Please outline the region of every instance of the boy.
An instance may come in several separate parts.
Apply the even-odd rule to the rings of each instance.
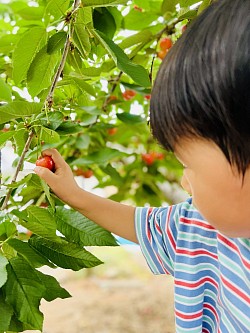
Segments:
[[[56,167],[55,174],[44,168],[35,168],[36,173],[43,178],[60,198],[87,217],[114,233],[140,244],[143,253],[152,271],[156,274],[170,274],[174,276],[175,296],[176,331],[180,333],[216,332],[229,333],[250,332],[250,136],[250,0],[220,0],[215,2],[197,18],[172,48],[163,62],[156,79],[152,93],[151,104],[151,124],[153,134],[167,150],[172,150],[184,166],[182,185],[193,196],[185,202],[165,208],[135,208],[98,197],[79,188],[75,182],[70,168],[55,149],[46,150],[43,154],[52,156]]]

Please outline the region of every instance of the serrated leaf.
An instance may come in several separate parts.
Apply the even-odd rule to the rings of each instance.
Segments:
[[[114,159],[126,155],[126,154],[118,150],[113,149],[109,148],[105,148],[99,151],[88,155],[88,156],[77,159],[74,161],[74,165],[85,165],[94,164],[101,165],[105,165]]]
[[[47,5],[46,8],[46,14],[54,15],[52,16],[56,19],[57,19],[64,15],[67,10],[69,9],[70,5],[70,0],[49,0]]]
[[[39,120],[39,124],[40,124],[45,127],[50,128],[55,131],[63,122],[64,120],[64,116],[62,112],[56,111],[52,111],[54,112],[42,113],[36,117],[36,120]]]
[[[5,257],[6,256],[3,256],[0,252],[0,288],[6,283],[7,279],[7,272],[6,268],[9,262],[8,261]]]
[[[71,79],[77,86],[82,92],[86,92],[91,95],[95,97],[96,97],[96,93],[94,89],[91,85],[87,83],[82,79],[76,78],[77,77],[72,77]]]
[[[94,28],[97,30],[98,30],[105,34],[108,38],[112,39],[113,38],[116,31],[116,23],[114,18],[110,11],[106,8],[104,7],[99,9],[94,10],[93,15]]]
[[[57,129],[57,133],[62,136],[64,135],[68,135],[78,133],[83,131],[83,128],[77,123],[75,123],[71,121],[64,121]]]
[[[11,100],[11,91],[10,87],[6,84],[2,78],[0,78],[0,100],[2,101],[11,102],[12,98]]]
[[[43,104],[42,103],[38,103],[22,101],[15,101],[4,105],[0,107],[0,124],[8,121],[14,119],[40,113],[43,106]]]
[[[188,19],[192,19],[197,16],[197,11],[195,10],[191,10],[188,8],[184,8],[180,10],[178,14],[179,16],[177,17],[181,20]]]
[[[46,29],[42,27],[35,27],[27,30],[22,36],[18,42],[13,54],[13,78],[16,84],[20,83],[21,81],[25,79],[29,68],[33,60],[38,52],[44,44],[46,40],[47,34]]]
[[[35,269],[30,266],[26,261],[19,257],[15,257],[9,261],[9,265],[7,267],[8,275],[8,279],[4,287],[4,290],[6,294],[6,302],[12,306],[17,316],[20,321],[29,325],[33,328],[32,329],[42,330],[43,316],[39,309],[40,302],[43,294],[45,290],[45,288],[41,283]]]
[[[47,198],[53,210],[55,210],[55,203],[52,197],[51,198],[50,190],[49,186],[46,184],[44,180],[40,179],[42,187]]]
[[[149,79],[149,75],[145,68],[140,65],[136,64],[131,61],[120,47],[102,33],[99,31],[94,30],[93,33],[110,55],[116,64],[118,68],[129,76],[138,84],[144,87],[148,87],[152,84],[151,83]]]
[[[47,301],[50,302],[56,299],[56,298],[60,298],[63,299],[71,297],[71,296],[68,291],[61,287],[57,280],[52,276],[48,275],[45,274],[39,271],[37,271],[39,277],[45,287],[45,290],[43,294],[43,298]]]
[[[57,53],[47,54],[47,45],[39,51],[33,60],[27,74],[27,81],[29,93],[33,96],[37,96],[41,91],[49,87],[51,84],[52,79],[54,75],[56,65],[57,65],[60,59],[59,54]]]
[[[51,129],[47,128],[43,126],[40,129],[40,140],[43,141],[48,144],[49,143],[56,143],[60,141],[60,137],[58,133]]]
[[[212,0],[203,0],[203,1],[200,5],[198,9],[198,13],[197,13],[198,15],[211,4]]]
[[[0,292],[0,328],[0,332],[3,332],[8,331],[12,315],[13,315],[13,311],[12,307],[5,302],[4,297],[1,292],[1,289]]]
[[[28,136],[28,134],[27,129],[26,129],[23,127],[21,127],[22,125],[20,127],[16,132],[14,136],[14,138],[16,149],[16,153],[20,156],[23,150],[27,140]]]
[[[16,228],[15,224],[9,221],[5,221],[0,224],[0,236],[6,235],[6,239],[10,237],[12,235],[16,233]]]
[[[124,5],[129,1],[127,0],[82,0],[82,5],[85,7],[89,6],[94,7],[103,7],[119,5]]]
[[[96,266],[102,263],[101,261],[89,252],[84,249],[73,243],[69,243],[65,241],[60,242],[56,242],[37,236],[39,237],[32,237],[29,241],[32,247],[33,247],[43,254],[51,261],[58,266],[63,268],[72,270],[77,271],[83,268],[88,268]]]
[[[25,184],[32,178],[32,174],[28,174],[28,175],[21,179],[20,181],[8,184],[7,185],[8,188],[16,188],[20,186],[21,185]]]
[[[78,49],[80,53],[83,57],[87,56],[91,50],[91,46],[89,38],[89,34],[86,29],[86,26],[84,12],[85,8],[80,8],[77,14],[77,16],[76,21],[74,25],[73,42]]]
[[[161,9],[162,14],[165,14],[167,12],[174,12],[176,9],[176,5],[177,5],[179,1],[177,0],[163,0],[162,4]]]
[[[4,146],[7,141],[15,134],[15,131],[11,131],[7,132],[1,132],[0,135],[0,149]]]
[[[125,123],[133,125],[134,124],[143,123],[141,122],[146,122],[146,119],[138,115],[135,115],[125,112],[121,113],[118,113],[117,116],[118,119]]]
[[[56,236],[56,223],[52,214],[46,209],[40,207],[34,206],[29,206],[26,211],[27,211],[27,216],[23,218],[26,218],[26,220],[22,219],[20,222],[23,226],[32,231],[34,234],[39,235],[45,238],[52,239],[60,240],[60,238]]]
[[[111,233],[104,229],[99,226],[78,212],[61,207],[57,207],[56,210],[55,217],[57,225],[57,229],[70,241],[77,243],[84,246],[116,246],[117,244],[114,238]]]
[[[8,240],[8,244],[21,256],[28,261],[30,265],[36,268],[46,265],[52,268],[56,267],[45,257],[39,253],[31,247],[30,247],[29,243],[21,241],[22,240],[11,238],[13,239]]]
[[[49,38],[47,45],[47,53],[50,54],[54,53],[63,48],[66,41],[67,33],[63,31],[60,31],[58,32]]]
[[[138,44],[144,43],[144,44],[148,41],[150,41],[153,35],[151,31],[147,29],[145,29],[141,31],[128,37],[122,41],[119,45],[122,49],[125,49],[135,45]]]

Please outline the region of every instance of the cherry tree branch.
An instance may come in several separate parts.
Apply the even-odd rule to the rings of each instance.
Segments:
[[[69,51],[70,43],[70,37],[72,36],[74,27],[72,26],[67,36],[62,55],[58,68],[56,72],[52,81],[52,83],[47,96],[45,102],[50,109],[53,103],[53,97],[56,86],[59,79],[62,73],[65,63]],[[32,131],[31,131],[26,142],[18,163],[18,164],[11,182],[11,184],[15,183],[17,179],[18,175],[21,170],[25,157],[30,147],[32,140],[35,135],[36,134]],[[1,210],[3,210],[7,208],[8,204],[12,191],[11,187],[7,193],[4,201],[2,205]],[[76,11],[80,4],[80,0],[75,0],[72,7],[71,16],[72,18],[72,14]]]

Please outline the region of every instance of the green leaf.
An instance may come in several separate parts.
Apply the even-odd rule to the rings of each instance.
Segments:
[[[148,87],[152,84],[151,83],[149,79],[149,75],[145,68],[132,62],[127,56],[122,49],[111,40],[104,35],[104,34],[100,32],[95,30],[93,33],[110,55],[116,64],[119,69],[128,75],[138,84],[144,87]]]
[[[77,271],[83,268],[87,268],[96,266],[102,263],[101,261],[89,252],[84,249],[73,243],[69,243],[65,241],[60,242],[54,242],[44,238],[40,237],[32,237],[29,241],[32,247],[33,247],[40,252],[44,254],[47,258],[58,266],[63,268],[72,270]]]
[[[7,279],[7,272],[6,268],[9,262],[8,261],[5,257],[6,256],[3,256],[0,252],[0,288],[6,283]]]
[[[50,54],[54,53],[63,48],[66,41],[67,33],[63,31],[60,31],[58,32],[52,36],[50,38],[47,45],[47,53]]]
[[[30,230],[35,234],[42,236],[42,237],[54,240],[54,239],[58,239],[60,238],[56,236],[56,223],[52,214],[46,209],[40,207],[34,206],[29,206],[26,211],[27,211],[27,221],[24,220],[24,222],[20,222],[23,226]]]
[[[64,121],[57,129],[57,133],[62,136],[64,135],[68,135],[78,133],[83,131],[83,128],[77,123],[75,123],[71,121]]]
[[[56,298],[60,298],[63,299],[71,297],[71,296],[68,291],[61,287],[57,280],[52,276],[48,275],[45,274],[39,271],[37,271],[37,273],[40,279],[45,287],[46,288],[44,292],[43,297],[46,301],[50,302],[56,299]]]
[[[78,166],[85,165],[94,164],[101,165],[105,165],[115,158],[121,157],[125,155],[125,153],[121,152],[121,151],[109,148],[104,148],[101,150],[96,152],[89,155],[88,156],[77,159],[74,161],[74,165],[80,165]]]
[[[0,149],[4,146],[7,141],[15,134],[15,131],[11,131],[7,132],[1,132],[0,135]],[[1,111],[1,107],[0,109]]]
[[[4,290],[6,294],[6,302],[12,306],[16,315],[20,321],[29,325],[34,329],[40,330],[42,331],[43,316],[39,309],[40,301],[44,292],[45,288],[41,283],[35,269],[30,266],[26,261],[19,257],[15,257],[9,261],[9,265],[7,267],[8,275],[8,279],[4,287]]]
[[[163,0],[161,10],[162,14],[165,14],[167,12],[175,12],[176,10],[176,5],[177,5],[179,1],[177,0]]]
[[[55,217],[57,225],[57,229],[70,241],[77,243],[84,246],[116,246],[117,244],[114,237],[107,231],[88,219],[78,212],[61,207],[57,207],[56,210]]]
[[[78,49],[80,53],[83,57],[87,56],[91,50],[91,46],[89,36],[89,34],[86,29],[86,24],[88,24],[91,17],[91,23],[92,21],[92,12],[90,17],[86,11],[86,8],[79,8],[77,15],[75,24],[74,25],[73,42]]]
[[[152,22],[156,21],[159,17],[159,13],[153,13],[151,12],[149,16],[148,13],[149,12],[141,12],[134,10],[135,11],[130,11],[124,18],[123,23],[123,27],[124,29],[133,30],[141,30],[147,28],[151,25]]]
[[[119,5],[124,5],[129,1],[127,0],[82,0],[82,5],[85,7],[89,6],[94,7],[103,7]]]
[[[198,13],[198,15],[211,4],[212,0],[203,0],[203,1],[200,5],[198,11],[197,15]]]
[[[12,98],[11,100],[11,91],[10,87],[6,84],[2,78],[0,78],[0,100],[2,101],[11,102]]]
[[[6,303],[0,289],[0,315],[1,313],[0,320],[0,332],[3,332],[8,331],[12,315],[13,315],[13,310],[11,306]]]
[[[42,187],[47,198],[50,204],[52,209],[55,210],[55,203],[52,197],[51,198],[50,190],[49,186],[46,184],[44,180],[40,179]]]
[[[33,60],[38,52],[44,44],[47,36],[46,29],[41,27],[35,27],[27,30],[22,36],[18,42],[13,54],[13,78],[16,84],[20,83],[21,81],[25,79],[29,68]]]
[[[181,20],[188,19],[192,19],[197,16],[197,10],[191,10],[188,8],[184,8],[180,10],[178,14],[179,15],[179,19]]]
[[[35,121],[38,120],[40,121],[38,123],[45,127],[50,128],[55,131],[63,122],[64,120],[64,116],[62,112],[56,111],[52,111],[54,112],[48,112],[47,114],[44,112],[37,116]]]
[[[72,77],[72,80],[82,92],[86,92],[91,95],[95,97],[96,97],[96,93],[94,88],[89,84],[87,83],[82,79],[76,78],[77,77]]]
[[[125,123],[133,125],[134,124],[143,123],[141,122],[146,122],[146,119],[138,115],[135,115],[125,112],[121,113],[118,113],[117,116],[118,119]]]
[[[60,141],[60,138],[59,134],[51,129],[47,128],[42,126],[40,129],[40,134],[39,136],[41,141],[43,141],[48,144],[49,143],[55,143]]]
[[[9,221],[5,221],[0,224],[0,236],[5,236],[5,240],[6,239],[15,234],[16,232],[16,228],[15,224]]]
[[[16,101],[9,103],[0,107],[0,124],[8,121],[14,119],[40,113],[43,106],[43,104],[42,103],[38,103],[22,101]]]
[[[65,12],[69,9],[70,5],[70,0],[49,0],[46,8],[46,14],[49,14],[53,16],[55,20],[58,19],[65,14]]]
[[[28,261],[30,265],[36,268],[46,265],[52,268],[56,267],[45,257],[41,254],[39,253],[30,246],[29,243],[21,241],[22,240],[11,238],[13,239],[8,240],[8,244],[21,256],[26,260]]]
[[[99,8],[95,10],[94,9],[93,15],[94,27],[95,29],[100,31],[110,39],[112,39],[114,36],[116,29],[116,24],[115,20],[113,16],[107,8],[103,7],[104,8]]]
[[[18,11],[18,15],[19,15],[25,20],[33,20],[38,21],[42,20],[44,12],[44,7],[41,6],[37,7],[30,7],[26,6],[26,7]]]
[[[48,88],[51,84],[52,79],[54,75],[56,65],[57,65],[60,59],[59,54],[57,53],[47,54],[47,45],[39,51],[29,67],[27,78],[28,89],[30,94],[33,96],[37,96],[42,90]]]

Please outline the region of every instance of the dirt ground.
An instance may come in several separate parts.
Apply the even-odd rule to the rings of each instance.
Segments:
[[[44,328],[43,333],[174,333],[173,286],[173,279],[168,276],[154,276],[149,269],[138,247],[131,245],[112,248],[97,248],[90,251],[106,263],[105,264],[92,269],[75,272],[64,270],[46,270],[45,273],[55,276],[63,287],[69,291],[72,297],[64,300],[58,299],[50,303],[44,302],[41,306],[41,310],[44,314]],[[25,331],[29,333],[38,331]]]

